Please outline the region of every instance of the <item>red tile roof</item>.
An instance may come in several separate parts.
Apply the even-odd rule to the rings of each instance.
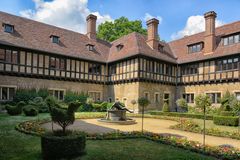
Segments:
[[[216,39],[217,45],[215,51],[211,54],[206,54],[205,56],[203,52],[201,52],[189,54],[187,45],[192,44],[199,42],[204,42],[204,32],[185,37],[181,39],[173,41],[168,43],[169,44],[171,49],[174,54],[178,59],[177,62],[180,63],[185,63],[189,62],[202,60],[212,58],[224,56],[234,54],[240,53],[240,43],[232,44],[234,45],[223,46],[221,42],[221,37],[227,35],[229,35],[235,33],[240,32],[240,21],[224,25],[220,27],[216,28]]]
[[[146,36],[134,32],[118,39],[111,43],[99,39],[95,40],[89,39],[86,35],[64,29],[46,24],[20,17],[8,14],[9,13],[0,12],[0,23],[4,24],[5,23],[13,25],[15,32],[11,34],[3,31],[3,27],[0,28],[0,43],[15,46],[63,55],[101,62],[111,62],[136,55],[143,55],[155,58],[172,63],[184,63],[222,56],[233,54],[240,53],[240,43],[227,46],[223,46],[219,43],[221,39],[220,37],[226,35],[237,32],[240,32],[240,21],[229,24],[216,28],[217,41],[218,43],[217,47],[213,54],[205,55],[201,52],[198,53],[188,54],[187,45],[199,42],[204,41],[204,32],[203,32],[167,43],[161,41],[159,42],[164,48],[164,53],[162,53],[149,47],[146,42]],[[60,43],[58,44],[52,43],[50,37],[52,35],[60,36]],[[90,44],[94,45],[95,51],[89,51],[85,45]],[[120,44],[124,47],[118,51],[116,46]]]

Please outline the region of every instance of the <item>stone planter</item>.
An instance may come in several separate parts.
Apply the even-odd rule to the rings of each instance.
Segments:
[[[72,158],[80,156],[85,153],[86,137],[85,135],[77,135],[57,136],[49,135],[45,135],[41,137],[41,144],[42,152],[42,156],[44,160],[51,160],[65,158]]]

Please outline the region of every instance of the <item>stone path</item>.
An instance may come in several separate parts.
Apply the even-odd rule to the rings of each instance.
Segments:
[[[141,129],[141,118],[133,118],[136,120],[137,124],[129,125],[122,125],[108,124],[96,121],[98,120],[96,119],[88,119],[76,120],[74,124],[71,126],[69,126],[69,129],[78,130],[84,131],[90,133],[104,133],[111,132],[115,130],[126,131],[140,131]],[[169,126],[177,124],[177,122],[169,120],[154,119],[150,118],[145,118],[144,121],[144,130],[145,130],[156,133],[166,133],[177,134],[183,136],[185,136],[187,139],[202,142],[203,140],[203,135],[201,134],[169,129]],[[206,144],[216,146],[224,144],[229,144],[240,149],[240,140],[236,140],[234,139],[221,137],[211,136],[206,135]],[[42,125],[44,128],[51,129],[51,123],[47,123]],[[54,129],[60,128],[56,125],[54,125]]]

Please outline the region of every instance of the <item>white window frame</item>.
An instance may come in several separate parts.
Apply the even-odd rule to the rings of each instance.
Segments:
[[[207,91],[203,93],[208,94],[213,94],[214,93],[215,94],[220,93],[221,94],[220,97],[221,99],[223,95],[222,92],[223,91]],[[219,104],[221,103],[215,102],[217,103],[213,102],[211,103],[214,104]],[[215,98],[215,100],[216,100],[216,99]]]
[[[16,94],[17,86],[13,85],[0,85],[0,101],[4,102],[5,101],[11,101],[9,98],[9,88],[14,88],[14,91]],[[3,86],[5,88],[7,88],[7,99],[3,100],[2,97],[2,90]]]
[[[184,92],[184,93],[182,93],[182,98],[183,98],[183,94],[187,95],[186,94],[193,94],[194,95],[193,103],[189,103],[189,104],[195,104],[195,97],[196,97],[196,93],[195,92]],[[187,101],[187,100],[186,100]],[[187,103],[188,103],[188,102]]]
[[[58,95],[58,97],[55,97],[55,93],[53,93],[53,96],[59,100],[59,101],[63,101],[65,97],[66,91],[66,89],[52,88],[48,88],[48,91],[55,91],[53,92],[58,91],[59,92]],[[63,99],[60,99],[60,91],[63,91]]]
[[[88,95],[91,93],[96,93],[94,94],[99,93],[100,93],[100,97],[99,101],[102,101],[102,91],[94,91],[90,90],[89,92],[88,90]],[[97,101],[96,99],[95,101]]]

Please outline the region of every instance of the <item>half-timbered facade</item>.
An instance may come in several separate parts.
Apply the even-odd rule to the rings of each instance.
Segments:
[[[131,101],[143,96],[149,99],[151,102],[149,109],[161,109],[163,103],[163,99],[169,99],[169,104],[172,110],[176,110],[175,102],[177,98],[184,97],[190,104],[194,103],[194,97],[202,92],[210,95],[214,103],[218,104],[218,99],[226,90],[235,93],[240,99],[240,21],[215,28],[215,24],[216,12],[211,12],[205,13],[206,31],[167,43],[159,40],[158,35],[158,19],[152,19],[147,22],[147,36],[134,32],[120,38],[110,43],[96,38],[96,23],[97,17],[93,15],[87,16],[87,31],[86,35],[63,29],[20,17],[15,16],[0,12],[0,23],[2,24],[0,28],[0,101],[12,100],[17,88],[47,88],[49,92],[60,100],[64,100],[64,94],[69,90],[76,92],[85,92],[96,101],[120,101],[126,104],[128,108],[138,111],[138,105],[132,105]]]

